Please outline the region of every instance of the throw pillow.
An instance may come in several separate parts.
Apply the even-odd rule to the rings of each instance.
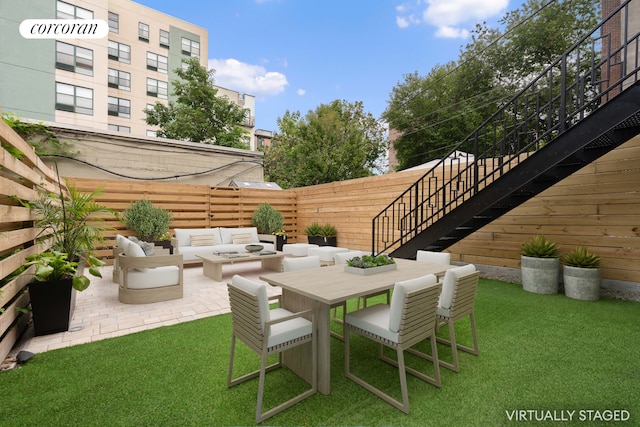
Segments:
[[[132,235],[129,239],[140,246],[143,250],[146,256],[151,256],[155,255],[155,251],[154,249],[155,245],[151,243],[142,241],[133,236]]]
[[[250,233],[244,233],[240,234],[232,234],[232,243],[235,244],[243,244],[254,243],[252,236]]]
[[[191,245],[192,247],[199,246],[211,246],[215,245],[214,239],[214,235],[212,234],[201,234],[199,235],[191,235],[190,237]]]

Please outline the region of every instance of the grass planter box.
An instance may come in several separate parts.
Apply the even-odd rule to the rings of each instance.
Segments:
[[[349,266],[345,266],[345,272],[358,275],[365,276],[391,271],[397,270],[397,264],[387,264],[389,265],[384,265],[376,267],[366,268],[353,267]]]

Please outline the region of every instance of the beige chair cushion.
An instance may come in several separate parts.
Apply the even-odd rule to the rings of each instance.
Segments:
[[[448,310],[451,306],[455,285],[458,278],[472,273],[476,271],[474,264],[469,264],[461,267],[452,268],[446,271],[443,281],[443,285],[438,305],[440,312],[440,309]]]
[[[319,256],[306,256],[308,257],[290,258],[283,258],[283,271],[286,272],[306,269],[313,268],[317,268],[321,267],[321,264]]]
[[[264,325],[269,319],[269,306],[266,288],[266,284],[252,281],[239,275],[234,275],[232,278],[232,285],[251,295],[256,296],[258,300],[260,321],[264,331]]]
[[[437,252],[418,250],[416,257],[416,261],[420,262],[442,264],[450,264],[451,254],[446,252]]]
[[[130,270],[127,275],[127,289],[146,289],[163,287],[177,285],[180,283],[180,269],[176,266],[160,266],[162,267],[149,268],[143,269],[146,271],[136,271],[137,269]],[[123,273],[121,270],[120,275],[120,283],[123,283]]]
[[[403,311],[404,299],[406,294],[412,291],[426,287],[437,283],[436,275],[430,274],[420,277],[404,281],[398,282],[394,285],[392,299],[390,307],[389,322],[387,326],[389,330],[395,333],[399,332]]]

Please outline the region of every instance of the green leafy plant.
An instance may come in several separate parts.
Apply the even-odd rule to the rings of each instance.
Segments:
[[[307,236],[330,237],[335,237],[337,233],[336,228],[330,224],[320,225],[315,222],[309,226],[305,229],[305,233]]]
[[[600,265],[600,257],[596,254],[589,252],[586,247],[579,246],[572,251],[568,253],[563,256],[563,261],[564,265],[575,267],[588,268],[598,268]]]
[[[386,265],[395,264],[395,260],[390,257],[386,254],[382,254],[375,256],[369,255],[365,255],[361,257],[355,257],[350,259],[346,261],[347,265],[351,267],[362,268],[372,268]]]
[[[33,123],[21,121],[19,116],[9,113],[2,116],[3,120],[30,145],[34,147],[35,151],[38,156],[60,156],[75,157],[78,152],[73,150],[73,144],[69,142],[59,140],[51,129],[46,125],[42,123]],[[5,147],[3,143],[3,148],[7,149],[14,157],[21,159],[23,153],[16,149]]]
[[[36,269],[34,276],[37,281],[42,282],[52,282],[71,278],[73,287],[79,291],[82,291],[88,288],[90,281],[86,276],[77,274],[78,267],[79,263],[68,259],[68,254],[63,252],[55,251],[50,251],[37,254],[27,257],[28,262],[24,266],[36,265]],[[84,259],[89,268],[89,273],[96,277],[103,277],[97,267],[105,265],[104,262],[92,256],[88,256]]]
[[[283,215],[269,203],[261,203],[254,212],[252,216],[252,222],[253,226],[257,227],[258,232],[262,234],[274,234],[277,232],[282,230],[284,226]]]
[[[558,257],[559,248],[557,244],[549,241],[542,235],[536,235],[530,240],[522,244],[521,249],[521,255],[539,258],[554,258]]]
[[[337,231],[335,227],[329,224],[326,224],[321,227],[320,236],[321,237],[335,237],[337,233]]]
[[[140,199],[132,203],[129,209],[124,210],[122,216],[122,220],[126,227],[136,233],[139,240],[148,242],[159,241],[161,237],[168,232],[171,220],[171,213],[163,208],[155,207],[152,202],[146,199]]]
[[[309,226],[305,228],[305,234],[308,236],[321,236],[322,230],[322,228],[318,223],[314,222]]]
[[[27,204],[39,218],[36,225],[42,228],[43,232],[50,232],[52,240],[51,250],[66,253],[70,260],[74,261],[87,257],[93,253],[97,246],[103,242],[103,232],[111,229],[104,225],[104,219],[97,215],[104,213],[116,214],[113,210],[96,202],[95,197],[101,194],[101,187],[89,193],[82,193],[75,186],[67,184],[68,194],[64,194],[61,189],[60,195],[52,192],[43,193],[40,199]]]

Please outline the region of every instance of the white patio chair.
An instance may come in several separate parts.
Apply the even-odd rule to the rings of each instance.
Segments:
[[[451,254],[447,252],[436,252],[432,251],[418,250],[416,256],[416,261],[420,262],[442,264],[451,264],[450,260],[451,258]]]
[[[315,324],[313,310],[294,313],[282,308],[270,309],[265,284],[255,282],[235,274],[228,286],[232,317],[232,338],[227,380],[227,387],[231,387],[250,379],[259,377],[258,393],[256,411],[256,424],[316,393],[317,389],[317,364]],[[282,351],[312,342],[312,381],[311,388],[267,411],[262,411],[265,379],[266,373],[282,366]],[[243,342],[261,358],[260,369],[233,379],[233,368],[236,338]],[[278,361],[267,366],[267,357],[273,354],[278,354]],[[305,316],[310,317],[308,321]]]
[[[345,315],[345,376],[405,413],[409,413],[409,404],[406,377],[407,372],[440,388],[441,382],[435,332],[437,304],[441,289],[441,284],[437,282],[436,276],[431,274],[426,276],[395,283],[391,304],[378,304]],[[378,343],[378,358],[399,368],[402,402],[399,401],[350,372],[350,331],[356,332]],[[404,351],[427,338],[430,338],[432,355],[427,355],[412,348],[412,353],[432,362],[435,375],[431,376],[405,365]],[[397,362],[383,354],[383,345],[395,349],[397,353]]]
[[[320,268],[321,264],[319,256],[307,256],[295,258],[285,257],[283,260],[283,271],[286,272],[299,270],[313,268]]]
[[[442,291],[439,301],[437,313],[438,323],[436,327],[436,333],[441,325],[447,324],[449,331],[449,340],[438,337],[437,341],[450,346],[452,353],[452,363],[440,360],[442,366],[459,373],[458,349],[474,355],[479,355],[479,350],[474,313],[474,304],[477,287],[480,274],[472,263],[464,266],[450,269],[445,273]],[[469,316],[473,344],[473,348],[456,343],[454,322]]]

